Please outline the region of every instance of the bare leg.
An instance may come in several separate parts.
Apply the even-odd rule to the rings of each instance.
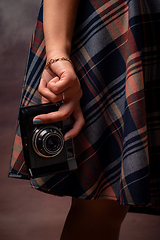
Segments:
[[[103,199],[95,200],[89,200],[75,199],[75,197],[72,201],[72,205],[65,223],[61,238],[61,240],[88,240],[90,239],[95,240],[99,239],[100,240],[118,240],[121,225],[128,211],[129,206],[124,206],[120,205],[115,201]]]

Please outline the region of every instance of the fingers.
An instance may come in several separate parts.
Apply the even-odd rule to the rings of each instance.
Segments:
[[[42,97],[41,100],[41,104],[49,103],[50,101],[46,98]]]
[[[77,86],[76,85],[71,88],[71,87],[68,88],[63,91],[58,94],[53,93],[52,88],[53,90],[53,84],[51,82],[49,87],[48,84],[47,85],[44,79],[41,79],[41,83],[39,85],[39,91],[44,98],[48,99],[48,101],[52,102],[56,102],[61,101],[65,99],[69,99],[74,98],[75,95],[75,98],[79,100],[82,96],[82,92],[81,88],[80,88]],[[52,84],[52,86],[50,85]]]
[[[51,102],[57,102],[63,100],[63,98],[62,93],[65,92],[65,98],[68,99],[72,98],[73,99],[76,94],[76,98],[80,99],[82,96],[82,92],[81,88],[80,83],[73,69],[72,70],[68,70],[65,72],[61,72],[63,73],[59,76],[49,72],[51,70],[44,70],[43,75],[42,73],[42,78],[40,82],[39,87],[38,89],[40,94]]]
[[[48,90],[47,83],[46,79],[42,78],[39,85],[38,90],[41,95],[45,98],[49,100],[48,101],[52,102],[56,102],[57,98],[56,94],[55,94],[51,91],[50,90],[49,88]],[[55,81],[53,80],[57,81],[57,79],[59,80],[58,76],[57,78],[56,76],[55,78],[51,80]]]
[[[66,79],[63,81],[61,80],[55,83],[56,82],[51,81],[47,84],[47,88],[54,94],[57,96],[61,94],[63,92],[65,92],[65,94],[67,97],[68,98],[73,97],[73,95],[78,93],[81,88],[80,84],[78,80],[78,78],[76,78],[75,82],[71,81],[72,80],[68,81],[68,79]]]
[[[35,121],[35,124],[43,124],[56,122],[65,120],[72,114],[72,115],[74,119],[74,123],[70,131],[67,132],[64,137],[65,139],[69,137],[73,138],[78,135],[78,134],[81,130],[85,122],[84,119],[83,114],[80,107],[79,102],[75,105],[77,106],[73,108],[73,104],[75,104],[70,102],[66,104],[65,103],[60,107],[58,111],[40,115],[36,116],[33,120],[33,125]],[[73,112],[73,114],[71,113]]]
[[[58,111],[53,112],[46,114],[37,115],[33,120],[33,121],[37,119],[41,120],[41,123],[44,124],[51,123],[59,121],[62,121],[66,119],[72,114],[74,107],[74,102],[70,102],[66,104],[65,103],[61,105],[61,106]]]
[[[33,120],[33,124],[43,124],[52,123],[65,120],[72,114],[74,119],[74,123],[71,130],[65,134],[65,138],[71,137],[75,137],[80,131],[84,124],[84,120],[82,112],[80,106],[79,101],[82,96],[82,92],[81,88],[80,83],[74,71],[74,70],[70,64],[66,63],[57,62],[57,64],[53,64],[51,69],[44,69],[41,80],[39,86],[38,90],[42,96],[42,101],[41,99],[42,104],[50,102],[58,102],[63,100],[64,103],[61,106],[58,111],[40,115],[36,116]]]
[[[73,138],[77,136],[81,130],[85,123],[85,121],[83,115],[83,114],[80,108],[76,109],[73,113],[74,121],[74,123],[70,131],[69,131],[65,134],[64,139],[66,139],[70,137]]]
[[[74,88],[76,90],[80,88],[80,84],[78,79],[75,73],[76,72],[71,73],[67,72],[68,73],[64,73],[60,76],[59,81],[52,81],[52,80],[48,82],[47,87],[52,92],[57,95],[64,91],[65,90],[69,88]]]

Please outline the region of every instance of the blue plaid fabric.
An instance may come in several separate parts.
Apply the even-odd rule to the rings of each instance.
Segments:
[[[129,204],[133,206],[133,211],[154,212],[159,215],[160,197],[160,107],[159,101],[160,97],[160,37],[159,33],[160,25],[160,2],[156,0],[82,0],[79,8],[72,46],[71,58],[74,64],[77,75],[81,83],[83,94],[81,105],[86,123],[79,135],[75,139],[76,157],[79,169],[72,171],[30,180],[32,187],[51,194],[62,196],[66,195],[86,199],[93,199],[104,198],[116,200],[121,204]],[[37,89],[46,60],[42,18],[43,14],[43,3],[42,3],[37,21],[36,28],[32,38],[24,82],[20,106],[25,106],[39,104],[41,99]],[[28,171],[23,158],[23,150],[18,122],[12,154],[9,176],[29,179]]]

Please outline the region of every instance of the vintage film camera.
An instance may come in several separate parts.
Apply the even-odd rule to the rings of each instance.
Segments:
[[[50,112],[58,111],[59,108],[62,103],[51,103],[31,106],[25,107],[20,108],[20,125],[25,162],[28,168],[31,177],[34,178],[44,176],[55,173],[60,172],[72,170],[77,168],[77,164],[76,162],[73,141],[71,138],[65,141],[63,136],[64,136],[66,132],[70,129],[70,117],[66,120],[57,122],[51,124],[47,124],[33,125],[33,118],[37,115],[42,114],[46,114]]]

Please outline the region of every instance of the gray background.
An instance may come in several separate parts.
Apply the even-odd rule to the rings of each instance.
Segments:
[[[61,198],[45,194],[30,188],[29,182],[24,180],[11,179],[7,178],[11,151],[14,135],[18,108],[22,85],[25,68],[32,31],[33,31],[41,0],[21,0],[0,0],[0,29],[1,33],[0,44],[0,101],[1,105],[0,114],[0,185],[0,240],[28,240],[26,239],[34,240],[58,240],[70,205],[70,197]],[[126,218],[122,226],[120,240],[158,240],[160,235],[160,217],[140,214],[133,214],[129,213]],[[106,229],[106,240],[107,238],[107,227]]]

